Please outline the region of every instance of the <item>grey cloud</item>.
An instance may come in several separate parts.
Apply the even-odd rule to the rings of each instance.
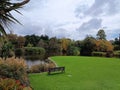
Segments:
[[[75,10],[75,16],[77,17],[81,17],[79,18],[83,17],[80,15],[83,14],[87,9],[87,5],[82,5],[78,6]]]
[[[82,24],[77,30],[81,31],[86,30],[97,29],[103,26],[100,24],[102,24],[102,20],[100,19],[94,18],[90,20],[89,21]]]
[[[67,30],[63,28],[59,28],[53,29],[55,28],[49,29],[51,28],[47,29],[45,30],[47,31],[45,31],[47,35],[49,35],[51,37],[63,38],[64,37],[69,37],[69,33],[67,33]]]
[[[76,9],[76,14],[78,15],[82,13],[84,16],[95,16],[96,17],[102,15],[113,15],[119,12],[119,9],[118,11],[120,2],[119,0],[95,0],[95,1],[91,7],[87,9],[85,7],[86,7],[88,6],[78,6]],[[84,11],[83,12],[83,7],[84,7]]]
[[[117,5],[116,0],[95,0],[95,2],[90,9],[88,9],[85,13],[85,14],[98,15],[102,14],[103,13],[107,13],[108,15],[108,13],[111,14],[115,13],[116,11],[116,9]],[[106,6],[106,7],[105,8],[105,6]],[[107,8],[108,8],[108,9],[107,10]]]
[[[27,12],[31,12],[30,11],[38,9],[38,10],[42,8],[46,5],[46,0],[30,0],[30,2],[25,5],[23,9],[20,9]]]
[[[35,26],[28,22],[25,22],[27,23],[21,26],[22,25],[16,25],[13,27],[17,29],[14,30],[16,34],[23,35],[27,35],[36,34],[38,34],[36,35],[41,34],[40,31],[42,32],[42,27],[40,26]]]

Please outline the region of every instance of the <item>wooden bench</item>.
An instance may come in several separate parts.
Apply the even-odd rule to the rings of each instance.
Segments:
[[[52,68],[49,68],[48,71],[48,75],[52,74],[52,72],[55,72],[60,73],[61,71],[61,73],[65,72],[65,67],[56,67]]]

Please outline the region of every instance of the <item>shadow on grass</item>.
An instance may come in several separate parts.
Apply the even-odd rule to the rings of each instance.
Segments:
[[[47,76],[51,76],[58,75],[62,75],[66,73],[64,72],[55,72],[48,74],[47,72]]]

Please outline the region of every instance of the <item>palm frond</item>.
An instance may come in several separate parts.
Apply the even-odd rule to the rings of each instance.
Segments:
[[[6,35],[6,32],[0,23],[0,33],[3,33],[1,34]]]
[[[8,27],[7,28],[9,27],[11,23],[18,23],[22,25],[22,24],[9,12],[13,10],[14,11],[20,14],[22,14],[17,10],[20,8],[25,4],[29,2],[31,0],[23,0],[22,2],[18,3],[12,3],[11,0],[0,0],[0,33],[4,34],[5,35],[6,35],[6,31],[5,31],[4,27]]]

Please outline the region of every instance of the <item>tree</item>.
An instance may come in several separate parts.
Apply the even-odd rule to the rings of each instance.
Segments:
[[[72,45],[69,45],[67,51],[67,55],[77,56],[80,55],[80,51],[79,48]]]
[[[40,37],[34,34],[30,35],[26,35],[25,37],[26,41],[25,42],[25,46],[29,45],[27,44],[32,44],[34,47],[37,46],[40,40]]]
[[[63,38],[59,41],[61,41],[62,53],[64,55],[68,54],[67,53],[68,46],[71,44],[71,40],[69,39]]]
[[[25,38],[23,36],[19,36],[17,39],[17,48],[21,48],[24,47],[25,42]]]
[[[93,51],[94,51],[95,43],[94,41],[96,40],[91,36],[87,36],[83,41],[81,46],[81,50],[80,54],[83,55],[87,56],[91,56]]]
[[[25,0],[21,2],[17,3],[14,3],[10,0],[0,0],[0,33],[4,35],[6,35],[6,32],[4,28],[6,27],[10,27],[8,26],[12,23],[16,23],[14,22],[21,23],[16,19],[15,19],[13,15],[12,16],[11,11],[15,11],[19,13],[20,13],[17,9],[22,7],[24,5],[30,1],[31,0]]]
[[[12,56],[10,55],[12,51],[12,47],[13,47],[11,43],[9,42],[4,42],[4,45],[2,47],[2,56],[1,54],[2,58],[5,58],[5,61],[7,57]]]
[[[114,43],[114,50],[120,50],[120,33],[118,38],[115,38],[113,45]]]
[[[111,51],[112,53],[113,49],[113,45],[111,44],[112,43],[106,40],[95,40],[95,48],[94,46],[95,50],[95,51],[100,52],[110,52]]]
[[[61,45],[59,41],[56,37],[53,37],[52,39],[51,37],[46,48],[46,49],[47,54],[46,52],[47,56],[52,56],[61,55]]]
[[[100,29],[97,34],[97,39],[104,40],[106,40],[106,35],[103,29]]]

